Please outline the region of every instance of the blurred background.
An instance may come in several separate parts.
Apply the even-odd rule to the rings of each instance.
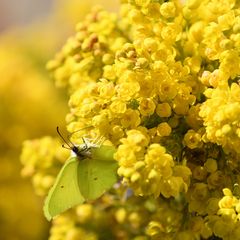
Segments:
[[[1,0],[0,5],[0,30],[3,31],[4,29],[8,29],[9,27],[19,25],[17,26],[24,24],[28,24],[33,21],[40,17],[47,16],[50,11],[52,10],[53,6],[53,0],[40,0],[42,1],[35,0],[29,1],[31,0],[19,0],[21,1],[13,0]]]
[[[38,138],[47,135],[56,136],[56,126],[64,127],[64,121],[67,110],[67,94],[64,90],[55,88],[54,83],[45,68],[46,62],[52,58],[69,36],[74,33],[75,24],[80,21],[94,5],[99,4],[111,11],[116,11],[118,7],[118,0],[109,1],[95,0],[82,1],[78,0],[0,0],[0,115],[0,131],[1,135],[0,142],[0,240],[48,240],[49,223],[44,219],[42,210],[43,199],[36,195],[29,179],[21,178],[21,165],[19,159],[22,143],[26,139]]]

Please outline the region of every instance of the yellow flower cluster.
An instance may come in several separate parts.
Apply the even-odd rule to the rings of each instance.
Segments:
[[[118,26],[116,14],[106,12],[96,6],[83,22],[79,23],[76,28],[78,33],[75,36],[68,39],[67,44],[63,47],[62,51],[58,54],[54,60],[48,62],[47,68],[53,71],[53,75],[58,86],[64,86],[69,85],[72,91],[84,86],[84,82],[96,81],[103,76],[103,72],[108,72],[109,75],[112,69],[104,69],[105,64],[106,65],[112,64],[114,60],[114,54],[122,45],[126,40],[122,29]]]
[[[240,231],[239,226],[240,228],[239,216],[240,210],[239,205],[240,207],[240,201],[239,196],[240,195],[234,196],[232,192],[229,188],[224,188],[223,191],[224,196],[221,199],[218,203],[219,209],[217,213],[219,216],[210,217],[209,221],[209,225],[212,228],[215,235],[223,239],[240,239]],[[235,189],[237,189],[239,195],[239,186],[236,183]]]
[[[206,90],[206,95],[208,99],[202,104],[200,112],[200,116],[203,118],[206,131],[205,136],[206,140],[216,143],[222,146],[225,151],[229,152],[233,151],[239,154],[240,152],[240,118],[239,120],[240,112],[240,86],[236,83],[232,83],[231,86],[224,86]]]
[[[240,2],[232,0],[192,0],[184,1],[124,0],[121,6],[121,16],[107,12],[100,8],[94,8],[84,21],[77,25],[75,36],[69,39],[60,52],[47,65],[59,86],[65,86],[70,94],[69,101],[70,110],[66,118],[68,132],[80,131],[72,135],[73,143],[79,143],[83,135],[87,134],[92,137],[102,136],[118,149],[114,156],[119,165],[117,173],[123,180],[108,193],[92,204],[87,203],[55,219],[50,239],[133,239],[137,240],[154,239],[209,239],[216,236],[226,240],[239,239],[238,197],[231,196],[230,191],[239,180],[239,162],[240,136],[239,132],[240,100],[239,76],[240,72],[239,42],[240,38]],[[54,174],[57,167],[54,162],[55,154],[48,153],[50,160],[46,160],[47,168],[42,162],[37,169],[39,158],[48,159],[42,155],[37,156],[32,142],[28,149],[35,159],[25,163],[27,169],[32,169],[32,162],[37,173],[41,171]],[[44,146],[46,139],[39,144],[39,149],[47,147],[64,156],[52,141],[48,146]],[[112,229],[106,229],[110,223],[113,218],[115,223]],[[222,198],[222,189],[229,189],[224,191],[225,197]],[[44,184],[43,178],[37,184]]]
[[[191,218],[189,225],[185,221],[183,212],[181,210],[181,199],[173,200],[171,202],[161,199],[160,201],[152,198],[136,198],[134,195],[127,198],[122,198],[120,203],[113,195],[107,194],[100,199],[96,201],[94,205],[86,203],[77,207],[53,220],[53,226],[50,233],[50,240],[68,240],[87,239],[91,240],[100,239],[130,239],[137,240],[160,239],[181,239],[180,236],[187,236],[194,237],[199,229],[199,225],[204,225],[203,221],[197,217]],[[187,232],[180,230],[184,224],[187,224],[189,228],[194,226],[195,232]],[[116,195],[124,197],[123,189],[114,193]]]
[[[61,143],[59,139],[54,139],[50,137],[44,137],[41,139],[29,140],[23,141],[23,149],[21,155],[21,162],[24,166],[21,173],[23,177],[32,177],[32,182],[37,195],[45,195],[49,189],[54,183],[55,177],[61,166],[66,160],[69,156],[69,151],[61,147]]]
[[[120,139],[122,143],[119,147],[115,157],[118,161],[120,166],[118,170],[118,174],[124,177],[124,182],[127,182],[130,187],[135,191],[135,194],[142,195],[153,195],[157,197],[161,194],[168,199],[170,196],[177,197],[181,191],[185,192],[187,191],[190,180],[191,171],[185,166],[176,166],[171,155],[166,153],[166,149],[162,146],[160,144],[154,143],[149,146],[149,139],[139,130],[131,130],[127,132],[127,138]]]
[[[219,202],[219,208],[220,208],[218,212],[219,215],[227,215],[231,218],[236,221],[239,219],[240,215],[239,216],[240,210],[240,202],[238,198],[234,196],[233,195],[230,189],[226,188],[224,189],[223,190],[224,196]]]

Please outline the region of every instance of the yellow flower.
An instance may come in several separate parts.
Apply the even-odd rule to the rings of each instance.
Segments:
[[[211,173],[216,171],[218,167],[217,162],[215,159],[210,158],[208,159],[207,160],[204,165],[204,167],[205,167],[207,171]]]
[[[162,17],[169,18],[173,18],[175,15],[176,8],[173,2],[166,2],[162,4],[160,8],[160,13],[164,16]]]
[[[218,17],[218,23],[221,28],[222,32],[223,31],[229,30],[233,26],[235,18],[234,11],[232,10],[233,11],[229,11],[229,12]]]
[[[140,86],[139,86],[138,82],[132,81],[134,82],[125,82],[119,83],[116,87],[117,95],[122,99],[129,100],[136,95],[139,90],[140,90]]]
[[[129,128],[127,127],[134,128],[135,128],[140,124],[141,120],[139,114],[139,112],[135,110],[131,109],[127,109],[122,118],[121,119],[121,123],[124,128]]]
[[[145,47],[147,51],[152,52],[156,52],[158,48],[158,44],[157,40],[156,40],[152,38],[146,38],[145,40],[144,38],[143,46],[144,44],[144,49]]]
[[[149,98],[142,98],[139,103],[139,107],[140,113],[144,116],[148,116],[154,113],[156,106],[153,100]]]
[[[114,84],[112,82],[108,82],[104,80],[103,80],[97,85],[99,85],[98,88],[99,96],[106,99],[110,99],[113,95],[114,97],[115,91]]]
[[[156,108],[156,113],[161,117],[170,117],[171,115],[171,108],[169,104],[167,103],[161,103],[163,104],[158,104]]]
[[[136,5],[142,7],[146,7],[150,4],[151,0],[136,0],[134,1]]]
[[[189,147],[191,149],[197,148],[202,146],[201,137],[201,135],[193,130],[189,130],[184,136],[184,142],[188,148]]]
[[[170,81],[164,80],[165,81],[161,82],[159,90],[159,96],[162,102],[163,101],[169,99],[173,99],[177,94],[178,89],[176,84],[175,84]]]
[[[126,103],[120,100],[115,100],[111,103],[110,108],[110,109],[113,113],[120,114],[125,113],[127,109]]]
[[[162,123],[160,123],[157,127],[157,134],[162,137],[167,136],[169,136],[170,135],[172,130],[168,123],[164,122]]]

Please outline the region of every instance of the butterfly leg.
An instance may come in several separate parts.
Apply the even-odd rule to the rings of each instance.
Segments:
[[[99,136],[95,138],[93,142],[94,144],[99,145],[101,146],[105,140],[104,136]]]

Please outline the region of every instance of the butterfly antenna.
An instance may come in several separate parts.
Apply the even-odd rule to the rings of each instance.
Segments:
[[[93,126],[87,126],[85,127],[84,127],[75,131],[74,131],[68,135],[68,139],[69,138],[74,134],[80,131],[84,130],[88,128],[91,128]]]
[[[66,141],[62,135],[59,130],[59,129],[58,125],[56,129],[57,129],[57,132],[62,139],[69,148],[67,148],[66,145],[65,147],[63,143],[62,147],[69,149],[71,149],[75,146],[68,138],[69,142],[73,145],[71,147],[70,144]]]
[[[62,147],[66,149],[72,150],[72,148],[68,147],[63,144],[62,143]]]

